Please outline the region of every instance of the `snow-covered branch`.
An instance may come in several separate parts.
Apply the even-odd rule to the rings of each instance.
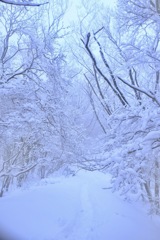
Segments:
[[[144,90],[136,86],[129,83],[125,80],[120,77],[117,78],[120,80],[125,84],[131,88],[140,92],[144,94],[150,98],[155,102],[159,105],[157,106],[160,106],[160,102],[158,100],[155,96],[156,95],[151,94]]]

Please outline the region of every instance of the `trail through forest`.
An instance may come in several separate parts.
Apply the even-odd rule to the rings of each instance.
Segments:
[[[139,204],[131,203],[124,201],[116,194],[112,193],[110,186],[110,177],[100,172],[92,172],[80,171],[76,176],[64,177],[59,177],[44,179],[39,183],[22,191],[23,190],[17,190],[7,195],[0,199],[0,225],[1,229],[0,234],[9,239],[38,240],[98,240],[104,240],[108,239],[113,240],[159,240],[160,234],[160,221],[156,221],[145,213]]]

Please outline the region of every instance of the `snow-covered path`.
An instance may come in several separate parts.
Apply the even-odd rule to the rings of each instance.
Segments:
[[[33,186],[25,191],[17,191],[0,199],[0,235],[3,231],[13,239],[13,235],[17,240],[88,240],[160,240],[160,225],[154,223],[151,218],[138,208],[135,204],[131,204],[123,201],[117,196],[111,192],[111,189],[103,189],[110,186],[109,177],[99,172],[88,172],[80,171],[77,176],[65,178],[64,177],[44,180],[38,185]]]

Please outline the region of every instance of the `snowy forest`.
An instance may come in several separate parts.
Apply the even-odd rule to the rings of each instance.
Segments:
[[[64,0],[21,0],[0,0],[0,6],[0,197],[4,197],[8,192],[24,186],[28,183],[39,181],[47,178],[58,172],[64,176],[73,175],[80,169],[84,169],[90,172],[97,170],[106,174],[111,174],[111,183],[112,191],[118,193],[125,201],[140,201],[150,205],[150,213],[160,215],[160,0],[117,0],[113,8],[97,1],[81,1],[75,17],[68,21],[72,14],[69,10],[70,3]]]

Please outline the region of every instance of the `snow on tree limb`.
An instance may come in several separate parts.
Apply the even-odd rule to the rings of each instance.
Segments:
[[[40,4],[36,3],[22,2],[17,2],[10,0],[0,0],[0,2],[7,4],[21,6],[40,6],[48,3],[49,2],[41,3],[42,4],[38,3]]]
[[[120,77],[117,78],[120,80],[125,84],[131,88],[136,90],[144,94],[150,98],[158,104],[158,106],[160,106],[160,102],[158,100],[155,96],[156,95],[151,94],[153,93],[148,93],[148,92],[136,86],[129,83]]]

